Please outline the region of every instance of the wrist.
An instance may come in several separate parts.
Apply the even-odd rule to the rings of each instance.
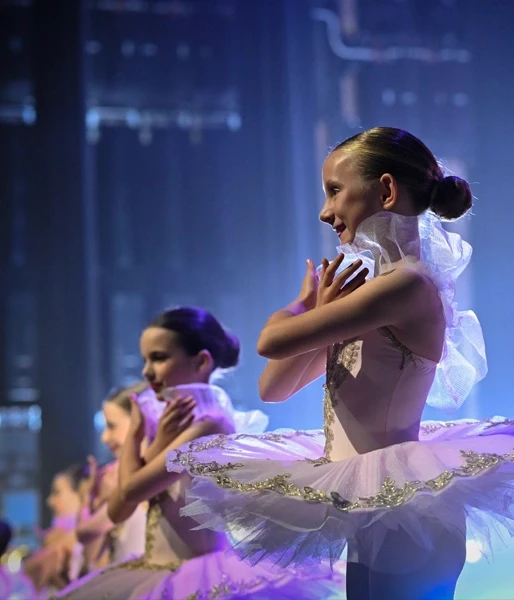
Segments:
[[[161,435],[157,434],[154,440],[153,445],[153,450],[157,455],[162,451],[169,446],[176,436],[172,436],[168,435],[166,439]]]
[[[304,313],[308,311],[312,308],[311,303],[307,300],[299,297],[286,307],[286,309],[292,316],[296,316]]]
[[[304,302],[297,299],[290,304],[284,308],[276,312],[270,317],[266,323],[265,327],[269,326],[284,320],[298,315],[303,313],[307,311],[308,309]]]

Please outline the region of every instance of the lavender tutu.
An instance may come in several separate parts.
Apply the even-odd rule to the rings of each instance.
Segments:
[[[480,541],[486,553],[496,539],[506,541],[514,532],[514,423],[500,418],[484,421],[429,422],[419,425],[425,403],[444,409],[458,408],[487,370],[482,332],[475,314],[456,310],[454,281],[468,263],[472,250],[458,235],[445,232],[436,218],[428,215],[417,218],[381,213],[363,222],[352,246],[343,249],[348,261],[364,254],[373,257],[376,276],[398,268],[415,269],[431,280],[439,293],[446,323],[443,356],[438,363],[413,353],[396,338],[392,329],[383,327],[329,347],[327,354],[327,370],[323,405],[324,431],[279,431],[257,435],[214,436],[182,447],[168,455],[167,467],[170,472],[187,472],[194,478],[181,514],[196,520],[199,529],[229,531],[237,555],[255,564],[264,559],[281,566],[309,567],[315,564],[337,561],[348,544],[348,560],[362,563],[379,572],[408,573],[426,563],[448,535],[463,543],[467,534]],[[413,551],[395,553],[395,538]]]
[[[200,600],[250,598],[257,600],[337,600],[344,598],[345,576],[325,570],[307,574],[276,568],[271,565],[248,566],[242,563],[228,547],[226,536],[212,533],[190,531],[195,522],[179,516],[191,479],[183,475],[165,491],[150,501],[146,526],[146,545],[144,555],[100,569],[71,584],[55,597],[61,600],[95,600],[105,598],[111,600]],[[265,428],[268,419],[259,411],[242,412],[234,410],[228,397],[218,386],[196,385],[180,386],[179,393],[194,396],[197,403],[197,418],[214,415],[232,422],[236,431],[252,431]],[[162,410],[146,392],[145,401],[141,401],[147,422]]]
[[[55,597],[60,599],[81,600],[89,600],[104,598],[111,600],[199,600],[251,598],[257,600],[293,600],[300,599],[322,600],[340,600],[345,598],[344,590],[345,584],[344,575],[330,577],[314,576],[308,579],[295,576],[293,572],[286,573],[276,570],[273,576],[264,568],[248,566],[238,560],[235,555],[230,556],[224,551],[218,551],[188,560],[181,565],[157,565],[139,560],[111,566],[99,572],[92,573],[68,587],[65,594]]]
[[[3,600],[38,600],[39,596],[32,583],[28,577],[24,575],[22,571],[12,572],[5,566],[1,566],[0,569],[0,598]]]

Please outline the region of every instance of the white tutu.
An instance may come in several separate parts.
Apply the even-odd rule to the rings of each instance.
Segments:
[[[507,540],[514,532],[514,429],[512,422],[499,419],[484,422],[424,423],[419,431],[420,418],[426,402],[446,411],[461,406],[474,384],[485,376],[488,367],[479,319],[470,311],[458,311],[455,301],[455,282],[471,258],[471,247],[456,234],[446,232],[435,216],[406,217],[387,211],[373,215],[360,224],[353,243],[340,248],[348,262],[367,257],[374,278],[398,269],[416,270],[437,289],[446,326],[440,362],[416,354],[402,344],[390,327],[379,327],[328,347],[324,400],[324,431],[280,431],[258,435],[216,436],[188,444],[168,456],[167,467],[170,472],[187,471],[194,479],[181,514],[192,518],[203,528],[229,532],[236,552],[254,564],[267,559],[280,566],[308,567],[325,562],[335,564],[348,544],[348,559],[384,573],[403,574],[426,568],[442,546],[464,551],[466,535],[473,536],[487,552],[495,540]]]
[[[284,430],[260,435],[213,436],[169,454],[167,469],[174,472],[186,470],[195,477],[182,513],[193,518],[201,527],[230,532],[237,554],[255,564],[265,558],[280,566],[307,566],[326,561],[332,564],[339,559],[348,542],[358,544],[359,560],[380,571],[403,572],[417,567],[435,548],[443,530],[470,536],[480,541],[485,553],[496,539],[506,542],[514,531],[514,426],[512,421],[456,422],[452,425],[426,423],[419,442],[406,442],[332,463],[322,458],[326,438],[321,431],[297,432]],[[400,529],[415,542],[420,551],[405,561],[383,550],[386,536]]]

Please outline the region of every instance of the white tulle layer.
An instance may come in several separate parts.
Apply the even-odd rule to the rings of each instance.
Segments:
[[[136,559],[135,563],[130,561],[111,566],[91,573],[71,584],[54,598],[61,600],[99,600],[103,598],[114,600],[198,600],[251,598],[255,600],[339,600],[344,597],[345,580],[342,574],[319,573],[318,575],[302,576],[293,572],[275,569],[269,570],[260,566],[252,567],[239,561],[232,552],[219,551],[188,560],[175,571],[165,567],[159,568]]]
[[[322,456],[325,439],[321,431],[301,432],[282,431],[257,435],[215,436],[192,443],[169,455],[167,465],[169,472],[187,470],[195,477],[183,513],[197,521],[199,526],[229,532],[237,554],[255,564],[264,558],[280,566],[310,567],[314,563],[337,562],[348,543],[358,550],[358,561],[380,571],[401,573],[417,568],[432,555],[445,533],[478,539],[487,554],[496,540],[507,542],[514,532],[514,424],[506,420],[481,422],[465,421],[448,424],[424,423],[419,442],[408,442],[336,462],[312,462]],[[397,531],[417,549],[407,555],[386,551]]]

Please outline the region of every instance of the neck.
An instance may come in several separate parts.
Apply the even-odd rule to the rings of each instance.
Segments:
[[[421,248],[418,224],[418,218],[413,216],[406,216],[384,211],[376,214],[362,222],[357,231],[354,241],[350,244],[341,247],[343,252],[358,253],[367,252],[371,254],[375,263],[375,275],[396,264],[407,260],[416,261],[421,258]]]

